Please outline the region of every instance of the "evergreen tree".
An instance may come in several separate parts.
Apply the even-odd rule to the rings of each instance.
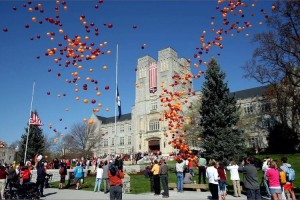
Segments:
[[[244,141],[243,132],[236,127],[236,125],[239,120],[239,114],[234,97],[230,96],[227,83],[224,83],[225,73],[221,71],[217,61],[213,58],[209,63],[205,75],[205,81],[202,88],[202,105],[200,109],[200,113],[202,117],[200,124],[204,130],[201,132],[204,149],[206,150],[207,158],[215,159],[222,162],[227,163],[232,159],[240,159],[244,154]]]
[[[29,134],[28,139],[27,151],[26,160],[33,159],[35,159],[34,158],[36,154],[42,154],[43,156],[45,149],[45,137],[44,137],[42,129],[38,126],[31,125]],[[21,147],[19,152],[22,161],[24,160],[26,144],[28,128],[25,128],[25,132],[21,137]]]

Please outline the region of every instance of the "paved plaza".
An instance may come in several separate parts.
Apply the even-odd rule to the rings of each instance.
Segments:
[[[102,192],[97,192],[80,190],[76,190],[66,189],[60,190],[56,188],[49,188],[45,189],[44,194],[47,196],[41,199],[75,199],[73,200],[80,199],[94,199],[109,200],[109,193],[105,194]],[[177,192],[172,190],[170,190],[170,195],[169,199],[196,200],[200,200],[211,199],[211,195],[210,192],[185,191],[182,193]],[[158,196],[156,196],[152,193],[134,194],[124,194],[123,192],[123,199],[128,200],[148,200],[163,199],[162,195]],[[242,200],[246,199],[246,196],[244,195],[241,197],[236,198],[231,195],[227,195],[225,200]]]

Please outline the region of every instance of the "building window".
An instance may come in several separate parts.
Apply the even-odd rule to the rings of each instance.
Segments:
[[[252,148],[250,147],[257,148],[258,146],[258,137],[254,136],[252,137],[250,137],[249,140],[249,147]]]
[[[128,145],[131,145],[131,136],[128,136]]]
[[[159,130],[160,126],[159,125],[159,120],[155,119],[156,120],[151,120],[149,124],[149,131],[152,131]]]
[[[107,147],[108,145],[108,139],[104,139],[104,147]]]
[[[129,154],[133,153],[131,152],[131,148],[128,148],[127,151],[128,155]]]
[[[141,144],[139,144],[139,148],[141,151]]]
[[[269,112],[271,110],[270,107],[270,103],[268,102],[263,102],[261,105],[261,111],[262,113]]]
[[[124,145],[124,137],[120,137],[120,145]]]
[[[120,148],[120,153],[124,153],[124,148]]]
[[[151,103],[151,110],[157,110],[157,101],[156,100],[152,100]]]
[[[114,138],[112,138],[111,143],[112,146],[114,146]]]
[[[122,125],[124,124],[120,125],[120,132],[124,132],[124,125]]]
[[[128,130],[131,131],[131,124],[128,124]]]
[[[254,112],[254,105],[252,104],[245,104],[244,107],[244,111],[246,114],[250,114]]]

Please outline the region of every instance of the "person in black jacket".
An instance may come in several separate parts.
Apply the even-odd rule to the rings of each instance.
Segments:
[[[44,193],[43,195],[43,190],[46,177],[47,174],[46,173],[44,165],[44,162],[40,161],[37,166],[37,176],[36,187],[37,191],[39,188],[40,196],[41,197],[45,197]]]

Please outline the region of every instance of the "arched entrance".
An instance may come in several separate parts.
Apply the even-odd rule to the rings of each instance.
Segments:
[[[151,151],[160,151],[160,139],[152,139],[154,140],[149,140],[148,143],[148,149]]]

